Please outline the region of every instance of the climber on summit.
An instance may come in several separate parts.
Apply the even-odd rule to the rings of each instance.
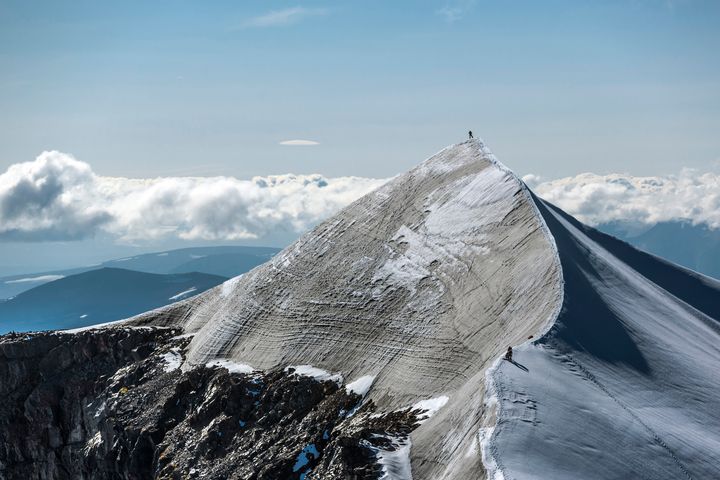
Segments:
[[[513,347],[509,346],[506,352],[504,359],[508,361],[512,362],[512,357],[513,353],[512,348]]]
[[[469,131],[468,133],[469,139],[473,139],[474,138],[473,135],[472,131]]]

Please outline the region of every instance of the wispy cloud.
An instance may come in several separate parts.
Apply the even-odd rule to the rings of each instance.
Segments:
[[[475,3],[475,0],[460,0],[447,3],[441,8],[436,11],[436,14],[444,18],[447,23],[453,23],[463,18],[473,7]]]
[[[242,24],[242,28],[255,28],[278,27],[296,24],[305,19],[325,15],[328,13],[327,9],[321,8],[309,8],[297,6],[295,7],[271,11],[265,14],[251,18]]]
[[[312,146],[319,145],[319,142],[311,140],[299,139],[295,139],[293,140],[288,140],[280,141],[279,143],[280,145],[289,146]]]

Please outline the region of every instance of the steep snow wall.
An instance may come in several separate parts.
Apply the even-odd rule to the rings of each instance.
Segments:
[[[622,242],[582,225],[556,208],[535,199],[557,243],[566,284],[562,311],[552,329],[539,342],[516,349],[515,364],[503,362],[490,374],[498,404],[498,423],[488,446],[489,463],[498,466],[497,478],[527,479],[548,478],[559,479],[701,479],[720,478],[720,304],[720,283],[639,251]]]
[[[469,141],[446,148],[406,174],[400,176],[341,211],[272,259],[269,263],[189,301],[151,314],[155,322],[183,323],[187,331],[198,331],[190,345],[187,368],[224,357],[260,369],[306,364],[340,373],[349,381],[367,375],[375,378],[368,395],[384,410],[407,407],[427,399],[447,397],[449,401],[412,434],[410,456],[414,478],[477,478],[483,471],[477,433],[483,424],[485,369],[511,344],[519,344],[552,320],[562,297],[561,272],[552,241],[526,189],[516,176],[497,163],[480,141]]]

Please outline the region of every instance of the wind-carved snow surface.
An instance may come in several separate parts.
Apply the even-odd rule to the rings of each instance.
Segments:
[[[535,344],[527,344],[514,351],[515,364],[503,361],[491,376],[498,400],[498,422],[488,448],[500,472],[513,479],[605,479],[609,478],[692,479],[720,478],[720,303],[720,283],[658,259],[576,222],[565,214],[538,200],[538,205],[556,241],[566,283],[563,308],[553,328]]]
[[[562,295],[561,273],[554,250],[535,207],[520,180],[496,160],[481,141],[468,141],[446,148],[411,171],[398,176],[352,204],[299,239],[266,264],[205,293],[151,314],[164,323],[180,322],[188,332],[197,332],[189,347],[184,368],[222,358],[264,369],[306,364],[353,380],[372,373],[374,377],[366,398],[374,401],[380,412],[403,408],[429,398],[448,397],[447,403],[413,432],[406,445],[413,477],[421,479],[475,478],[484,470],[477,435],[483,421],[485,370],[510,345],[517,345],[546,325]]]
[[[221,286],[221,296],[224,298],[228,297],[232,292],[242,277],[242,275],[239,275],[228,280],[224,282]]]

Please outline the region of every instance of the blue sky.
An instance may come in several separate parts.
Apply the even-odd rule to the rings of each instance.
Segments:
[[[468,128],[483,138],[502,161],[521,175],[535,174],[546,180],[585,172],[667,176],[687,168],[720,172],[720,2],[695,0],[564,0],[492,2],[478,0],[396,1],[123,1],[0,1],[0,274],[88,263],[140,251],[210,243],[286,244],[297,234],[374,185],[368,178],[384,179],[406,170],[446,145],[464,139]],[[190,197],[182,195],[187,181],[154,182],[138,193],[136,184],[106,179],[112,177],[153,178],[195,176],[237,177],[224,183],[241,209],[252,208],[252,195],[262,195],[277,221],[272,228],[250,213],[240,219],[232,208],[225,217],[214,213],[229,200],[213,197],[219,182],[200,182]],[[298,176],[272,191],[244,181],[254,175],[288,174],[324,174],[335,193],[313,188],[317,180]],[[140,237],[158,225],[144,221],[154,216],[169,235]],[[317,142],[314,146],[287,146],[279,143],[299,139]],[[63,154],[39,155],[49,149],[72,155],[80,164]],[[237,222],[235,230],[223,236],[228,222]],[[708,177],[702,185],[715,185],[716,177]],[[175,188],[172,202],[162,195]]]
[[[469,127],[482,136],[501,159],[521,174],[533,173],[552,178],[586,171],[649,174],[675,172],[682,166],[701,167],[720,159],[720,2],[685,0],[483,2],[479,1],[243,2],[160,1],[156,2],[30,1],[0,1],[0,169],[32,159],[45,149],[61,150],[91,164],[97,174],[142,177],[165,175],[251,175],[294,172],[384,177],[401,172],[449,143],[461,140]],[[298,138],[319,141],[316,147],[284,147],[277,142]]]

